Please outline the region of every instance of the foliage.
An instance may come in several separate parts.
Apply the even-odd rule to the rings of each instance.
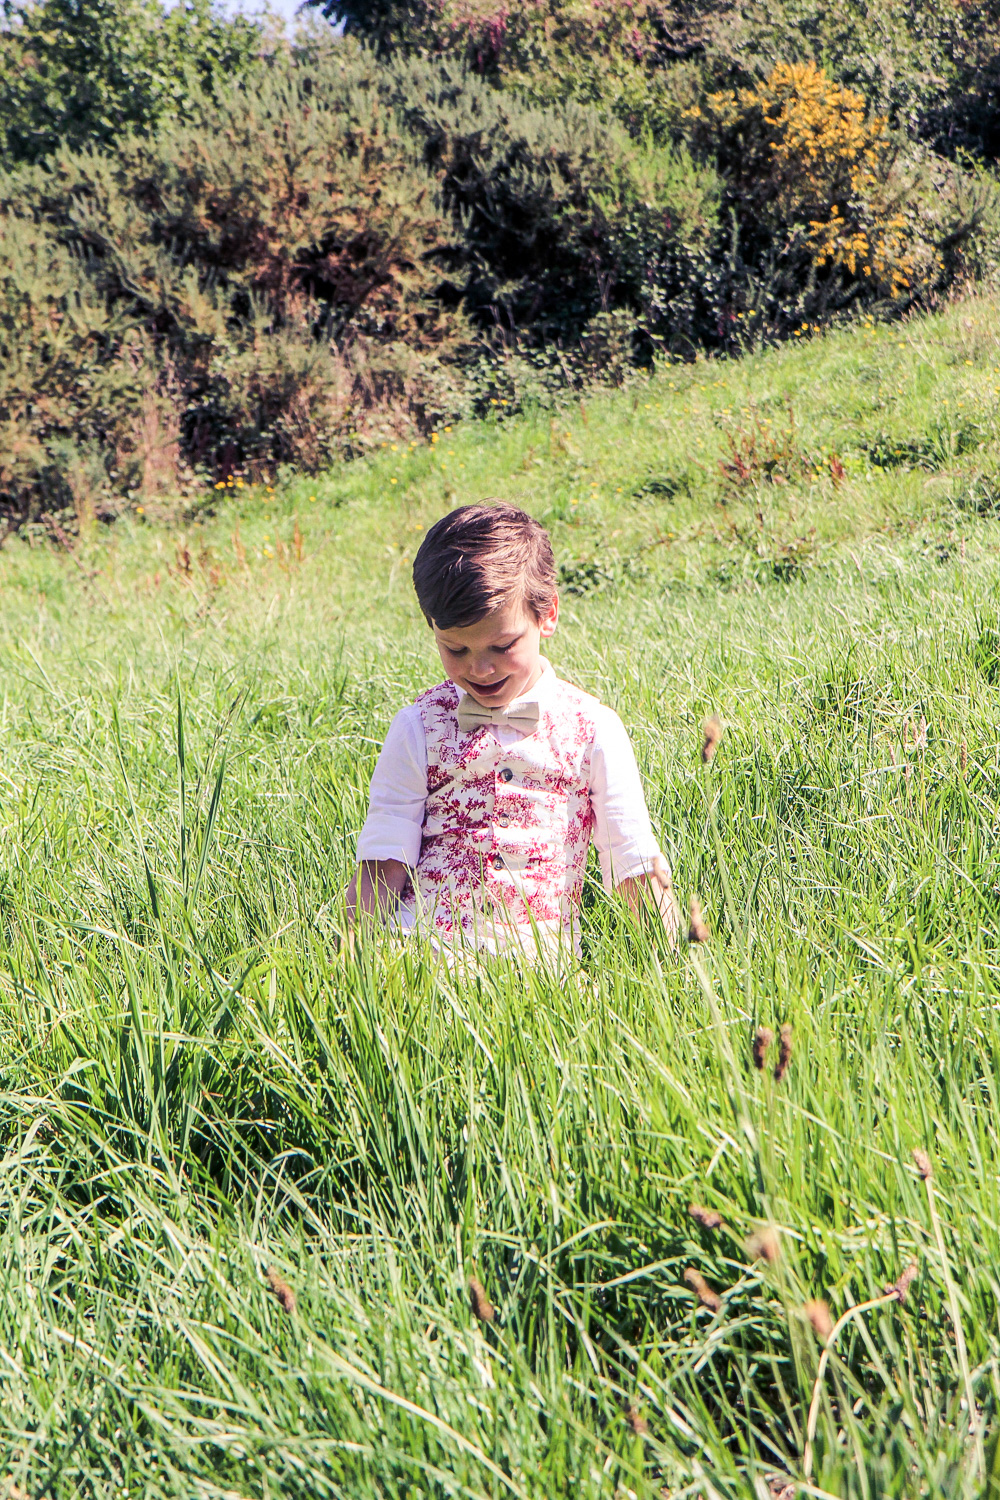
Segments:
[[[256,72],[265,36],[261,24],[241,15],[227,17],[208,0],[187,0],[165,11],[156,0],[33,0],[17,5],[5,0],[6,24],[0,31],[0,163],[36,161],[59,148],[93,145],[114,146],[126,131],[151,131],[197,112],[202,94],[212,96],[241,77],[248,79]]]
[[[483,326],[498,326],[507,334],[571,345],[598,314],[625,308],[636,316],[650,346],[690,347],[699,339],[711,294],[710,258],[717,235],[717,186],[713,170],[697,168],[683,149],[638,147],[591,108],[571,103],[544,109],[495,89],[454,65],[413,61],[393,69],[394,102],[423,150],[423,161],[440,182],[443,198],[461,227],[465,307]]]
[[[972,150],[994,158],[998,143],[997,39],[1000,21],[995,0],[923,0],[843,0],[835,6],[811,0],[778,0],[765,6],[748,0],[542,0],[517,6],[490,0],[314,0],[352,33],[374,41],[384,50],[455,56],[505,86],[524,90],[540,102],[574,98],[601,105],[638,135],[684,136],[683,111],[708,92],[752,87],[770,75],[778,63],[815,63],[840,84],[862,94],[869,109],[886,116],[892,129],[926,141],[947,156]]]
[[[208,134],[203,124],[178,127],[146,140],[125,138],[114,154],[62,152],[0,185],[4,333],[8,356],[0,367],[0,408],[10,436],[4,470],[4,507],[19,518],[68,503],[69,472],[86,462],[92,502],[107,494],[175,488],[181,469],[269,476],[284,462],[320,468],[392,408],[403,415],[409,404],[428,421],[456,405],[455,387],[441,363],[461,332],[460,318],[445,312],[436,294],[452,227],[438,204],[435,183],[416,163],[362,75],[332,71],[319,90],[314,72],[275,72],[252,93],[233,92],[216,106]]]
[[[714,94],[689,112],[693,146],[715,162],[726,183],[724,205],[738,232],[739,255],[763,288],[764,303],[754,310],[779,330],[826,317],[852,304],[907,302],[932,292],[945,281],[944,246],[922,175],[911,160],[903,160],[882,116],[870,116],[862,96],[837,84],[811,63],[778,65],[765,81],[733,93]],[[977,227],[976,216],[950,224],[949,244],[954,254]],[[736,279],[737,305],[747,306]]]
[[[996,704],[1000,643],[995,522],[952,507],[952,494],[1000,456],[996,303],[970,298],[931,320],[841,330],[735,361],[677,364],[572,412],[464,427],[265,492],[236,491],[225,511],[179,533],[138,520],[84,533],[70,553],[12,538],[0,556],[3,796],[0,806],[0,1345],[0,1432],[9,1487],[59,1500],[122,1495],[381,1500],[705,1493],[738,1500],[805,1484],[805,1429],[819,1367],[823,1299],[836,1319],[854,1307],[821,1380],[810,1488],[846,1500],[925,1493],[971,1500],[984,1492],[954,1332],[961,1325],[987,1454],[996,1440],[1000,876]],[[574,593],[551,645],[558,670],[619,709],[632,735],[657,832],[672,855],[681,898],[700,897],[713,937],[673,958],[588,882],[584,966],[571,974],[449,973],[389,938],[366,943],[353,964],[338,957],[339,904],[377,748],[392,714],[441,669],[404,578],[423,529],[451,500],[515,494],[548,520]],[[770,421],[783,442],[790,395],[805,464],[717,506],[731,424]],[[756,1028],[792,1025],[792,1059],[781,1080],[752,1061]],[[914,444],[932,470],[869,464],[874,441]],[[792,528],[817,524],[819,557],[788,581]],[[976,445],[924,442],[947,412],[979,429]],[[711,768],[701,765],[699,724],[717,711],[726,729]],[[908,1297],[861,1308],[916,1261]],[[480,1323],[466,1290],[475,1275],[496,1315]],[[837,487],[818,462],[835,448],[848,472]],[[295,1294],[294,1311],[267,1289],[272,1267]],[[733,532],[758,509],[764,521],[752,545]],[[931,1156],[933,1205],[911,1152]],[[727,590],[712,583],[722,559],[734,565]]]

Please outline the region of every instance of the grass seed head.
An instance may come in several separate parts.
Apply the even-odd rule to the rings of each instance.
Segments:
[[[911,1262],[899,1277],[896,1283],[884,1288],[886,1296],[895,1294],[900,1303],[906,1303],[910,1286],[918,1274],[918,1267],[916,1262]]]
[[[715,714],[704,721],[702,726],[703,740],[701,751],[702,763],[708,765],[713,761],[715,754],[722,737],[723,731],[721,722]]]
[[[820,1342],[825,1344],[832,1333],[834,1325],[827,1302],[821,1300],[812,1300],[804,1304],[803,1311]]]
[[[480,1281],[472,1275],[468,1281],[468,1289],[471,1308],[474,1315],[479,1321],[488,1324],[493,1322],[495,1317],[495,1310],[486,1293]]]
[[[700,902],[697,897],[692,897],[690,903],[690,916],[688,937],[690,943],[703,943],[709,941],[710,931],[704,919]]]
[[[960,773],[963,779],[966,775],[968,756],[966,740],[963,738],[960,745],[959,758]]]
[[[779,1053],[774,1072],[775,1081],[781,1081],[787,1070],[792,1057],[792,1027],[790,1023],[785,1023],[780,1027],[779,1038]]]
[[[777,1229],[773,1226],[766,1226],[750,1237],[747,1243],[747,1250],[754,1260],[762,1259],[769,1264],[774,1264],[779,1260],[781,1252],[780,1239]]]
[[[752,1045],[752,1055],[754,1064],[758,1071],[762,1071],[766,1064],[767,1054],[773,1040],[773,1031],[769,1028],[762,1026],[756,1030]]]
[[[684,1280],[694,1291],[699,1304],[708,1308],[715,1313],[722,1307],[722,1298],[711,1289],[699,1271],[693,1267],[688,1267],[684,1273]]]
[[[274,1267],[268,1267],[264,1274],[269,1289],[287,1314],[294,1314],[296,1307],[296,1298],[292,1289]]]
[[[645,1435],[648,1430],[648,1424],[641,1410],[634,1405],[629,1405],[626,1411],[626,1420],[633,1433],[639,1436]]]
[[[704,1228],[713,1230],[719,1228],[722,1223],[721,1215],[715,1211],[696,1203],[691,1203],[688,1207],[688,1212],[691,1217]]]
[[[920,1148],[915,1148],[912,1153],[919,1175],[924,1182],[932,1178],[932,1166],[929,1157],[925,1151]]]

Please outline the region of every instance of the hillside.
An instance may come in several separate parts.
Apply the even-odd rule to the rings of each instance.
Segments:
[[[459,425],[310,480],[204,492],[198,519],[148,510],[57,544],[39,527],[0,550],[3,801],[0,805],[0,1265],[0,1448],[10,1496],[588,1497],[982,1495],[984,1464],[995,1462],[999,1143],[997,1133],[1000,761],[997,749],[1000,312],[974,299],[927,319],[808,337],[746,360],[682,364],[564,411]],[[552,653],[559,670],[617,707],[633,731],[652,811],[684,900],[700,897],[714,935],[673,958],[590,887],[584,969],[568,979],[496,968],[464,981],[385,941],[339,956],[340,901],[372,763],[391,713],[438,672],[407,578],[419,533],[449,505],[491,494],[517,499],[552,525],[567,605]],[[792,1027],[788,1067],[754,1066],[754,1033]],[[713,711],[726,727],[715,763],[701,766],[699,725]],[[820,1371],[821,1330],[867,1300]],[[481,1322],[465,1290],[478,1277],[496,1313]]]

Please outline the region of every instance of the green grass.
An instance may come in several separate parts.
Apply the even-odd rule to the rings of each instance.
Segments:
[[[0,788],[0,1472],[32,1496],[331,1497],[765,1496],[774,1473],[800,1480],[820,1347],[801,1308],[824,1297],[835,1319],[918,1267],[906,1304],[885,1301],[847,1322],[823,1377],[809,1494],[867,1497],[984,1493],[965,1397],[971,1385],[988,1463],[1000,1390],[997,1078],[1000,1074],[1000,622],[997,308],[973,301],[923,322],[836,335],[736,364],[697,363],[564,414],[462,428],[315,480],[231,495],[181,531],[151,517],[83,533],[71,556],[28,537],[0,553]],[[494,493],[520,499],[551,524],[568,592],[553,655],[559,670],[619,708],[630,728],[681,897],[699,894],[715,935],[676,959],[589,886],[584,971],[566,981],[494,967],[462,980],[382,941],[338,960],[339,907],[372,766],[388,718],[439,672],[407,580],[419,532],[451,502]],[[793,1025],[793,1060],[780,1082],[750,1061],[755,1028]],[[716,710],[727,729],[714,765],[700,766],[698,725]],[[497,1308],[491,1326],[474,1319],[465,1286],[474,1272]],[[698,1305],[683,1273],[694,1267],[723,1298],[719,1312]],[[912,1150],[931,1154],[940,1240]],[[295,1288],[292,1315],[266,1290],[268,1266]],[[777,1225],[780,1257],[755,1257],[752,1236]],[[722,1228],[702,1229],[686,1212],[693,1200],[721,1213]],[[954,1334],[953,1309],[965,1333],[968,1382]]]

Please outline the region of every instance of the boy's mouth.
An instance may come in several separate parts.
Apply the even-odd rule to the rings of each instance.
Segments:
[[[493,699],[502,693],[509,681],[509,676],[505,676],[502,680],[488,684],[467,684],[468,690],[473,697],[480,697],[484,699]]]

